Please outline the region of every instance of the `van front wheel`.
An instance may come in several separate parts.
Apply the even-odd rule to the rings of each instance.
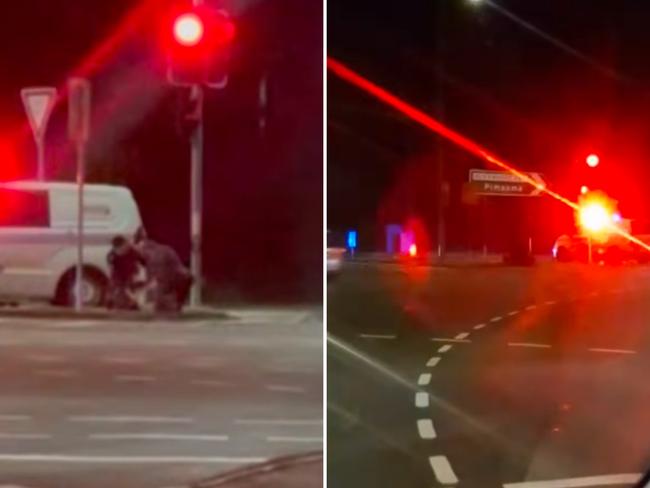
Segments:
[[[102,306],[105,302],[106,298],[108,281],[104,275],[99,271],[87,268],[83,270],[81,288],[82,302],[84,306],[93,307]],[[76,293],[76,273],[75,269],[71,269],[63,277],[59,285],[55,299],[55,303],[67,306],[74,306]]]

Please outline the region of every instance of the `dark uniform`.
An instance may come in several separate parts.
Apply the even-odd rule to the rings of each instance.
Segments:
[[[119,236],[113,239],[113,248],[109,253],[107,258],[111,272],[111,284],[108,304],[110,308],[127,309],[137,309],[137,305],[131,297],[129,293],[134,287],[135,278],[138,272],[140,264],[145,264],[140,254],[125,238]]]
[[[187,297],[192,282],[192,278],[189,272],[182,263],[174,249],[167,245],[160,244],[149,239],[145,239],[141,242],[139,250],[145,263],[148,279],[156,282],[154,300],[156,311],[180,311]]]

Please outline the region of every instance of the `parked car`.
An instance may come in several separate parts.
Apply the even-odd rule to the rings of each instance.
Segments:
[[[59,304],[69,305],[73,303],[77,257],[77,222],[78,196],[77,185],[73,183],[21,181],[0,184],[0,299],[47,299]],[[138,207],[129,189],[117,186],[89,184],[84,187],[84,237],[82,294],[83,302],[88,305],[99,305],[104,302],[108,281],[107,254],[110,248],[111,239],[118,234],[131,238],[142,224]]]

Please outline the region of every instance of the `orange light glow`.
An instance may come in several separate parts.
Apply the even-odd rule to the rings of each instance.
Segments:
[[[579,215],[580,223],[584,230],[591,232],[600,232],[606,229],[612,223],[612,216],[610,211],[602,204],[598,202],[592,202],[585,205],[584,207],[580,209]]]
[[[203,37],[204,31],[203,21],[194,13],[186,13],[177,18],[174,23],[174,37],[179,44],[186,46],[194,46],[198,44]]]
[[[410,257],[416,257],[417,255],[417,247],[414,243],[410,245],[408,251]]]

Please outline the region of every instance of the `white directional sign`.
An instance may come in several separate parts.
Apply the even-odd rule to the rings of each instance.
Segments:
[[[472,169],[470,172],[470,182],[472,189],[476,194],[500,196],[539,196],[547,186],[541,174],[534,172],[523,173],[533,182],[521,178],[513,173],[502,171],[496,171],[477,169]]]
[[[54,106],[57,92],[55,88],[49,87],[34,87],[30,88],[25,88],[21,90],[21,96],[28,119],[33,132],[36,139],[42,139],[44,135],[50,115]]]

